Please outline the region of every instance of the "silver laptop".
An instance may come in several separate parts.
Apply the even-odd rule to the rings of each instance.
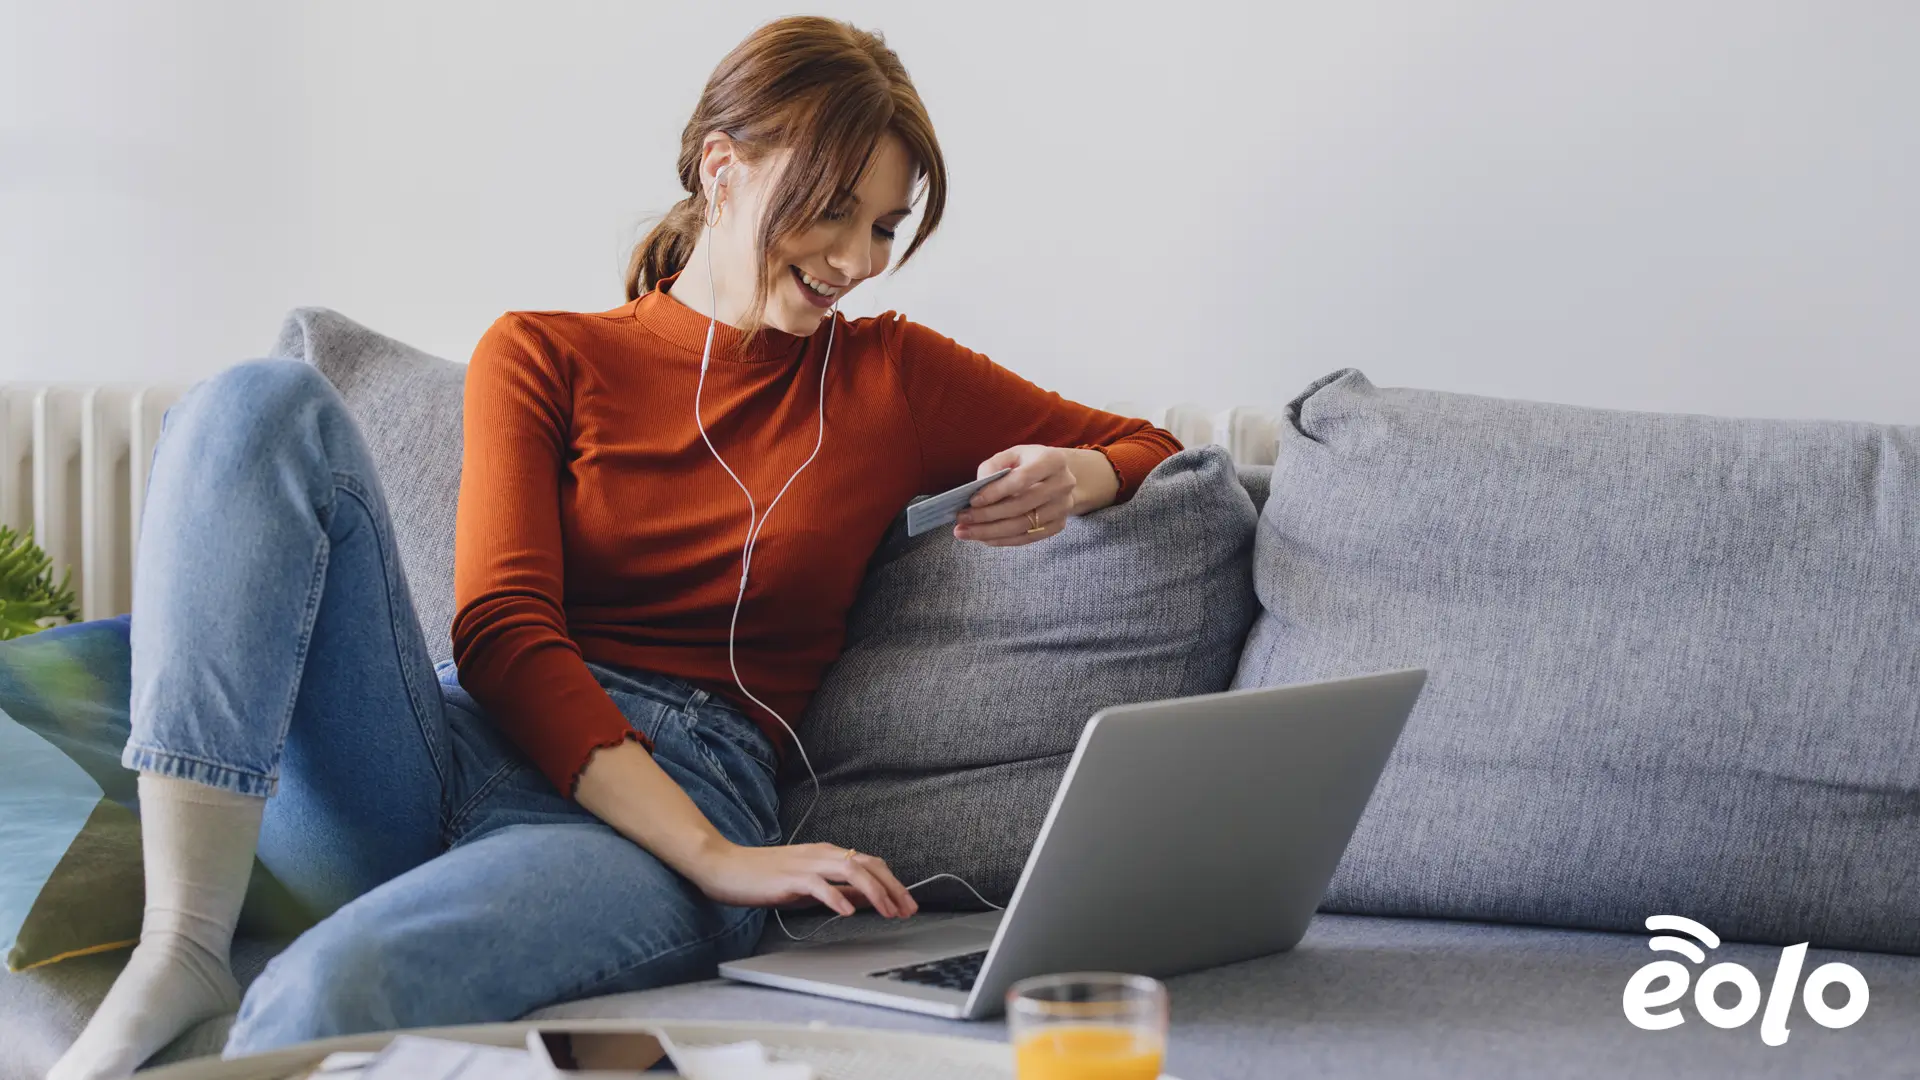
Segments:
[[[1426,679],[1425,671],[1410,670],[1293,687],[1254,689],[1103,709],[1087,723],[1006,910],[902,927],[846,941],[795,947],[720,965],[720,974],[731,979],[951,1018],[985,1018],[1000,1013],[1007,987],[1030,975],[1079,970],[1114,970],[1164,977],[1287,950],[1302,937]]]

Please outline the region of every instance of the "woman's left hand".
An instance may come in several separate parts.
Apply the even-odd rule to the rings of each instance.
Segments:
[[[1075,460],[1085,454],[1099,459],[1098,468],[1111,477],[1111,469],[1099,452],[1038,445],[1019,445],[1003,451],[981,463],[976,476],[984,476],[1008,467],[1013,472],[980,490],[958,518],[954,531],[956,538],[1002,547],[1021,546],[1056,535],[1074,512],[1087,508],[1081,473],[1086,472],[1089,463]],[[1110,492],[1100,506],[1113,498]]]

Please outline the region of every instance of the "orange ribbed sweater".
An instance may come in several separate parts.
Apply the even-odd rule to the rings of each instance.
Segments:
[[[584,664],[585,659],[680,677],[736,704],[783,747],[778,724],[740,696],[729,673],[726,644],[748,516],[744,498],[703,444],[694,421],[694,395],[708,319],[659,290],[602,313],[513,312],[498,319],[479,342],[466,375],[463,471],[457,518],[453,646],[460,682],[559,789],[570,793],[593,750],[637,736]],[[825,446],[761,531],[737,636],[738,669],[749,688],[794,723],[842,646],[846,617],[873,551],[910,498],[971,480],[980,461],[1009,446],[1028,443],[1099,448],[1113,462],[1123,500],[1179,443],[1158,427],[1066,401],[926,328],[890,314],[838,323],[827,377]],[[825,324],[808,338],[768,330],[744,353],[740,333],[719,325],[702,401],[707,432],[763,508],[814,447],[820,374],[828,333]]]

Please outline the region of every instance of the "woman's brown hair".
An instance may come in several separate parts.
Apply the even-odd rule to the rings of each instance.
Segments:
[[[732,138],[737,156],[750,165],[782,148],[792,153],[768,198],[757,249],[767,253],[783,239],[809,227],[854,188],[881,138],[891,133],[902,141],[925,183],[922,213],[912,241],[895,265],[904,264],[935,230],[943,214],[946,185],[944,162],[927,113],[902,63],[879,35],[826,17],[784,17],[761,27],[724,58],[712,74],[684,131],[678,162],[679,179],[689,196],[674,206],[633,251],[626,277],[626,298],[633,300],[685,266],[692,253],[708,203],[698,175],[706,136],[718,130]],[[772,281],[763,257],[746,330],[757,328]]]

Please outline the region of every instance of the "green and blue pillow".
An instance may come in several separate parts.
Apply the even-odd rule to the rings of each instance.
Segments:
[[[58,627],[0,643],[0,941],[9,971],[21,971],[71,958],[132,946],[138,937],[144,900],[136,774],[119,763],[129,730],[129,619],[122,617]],[[284,890],[257,863],[243,923],[289,931],[300,922]]]

